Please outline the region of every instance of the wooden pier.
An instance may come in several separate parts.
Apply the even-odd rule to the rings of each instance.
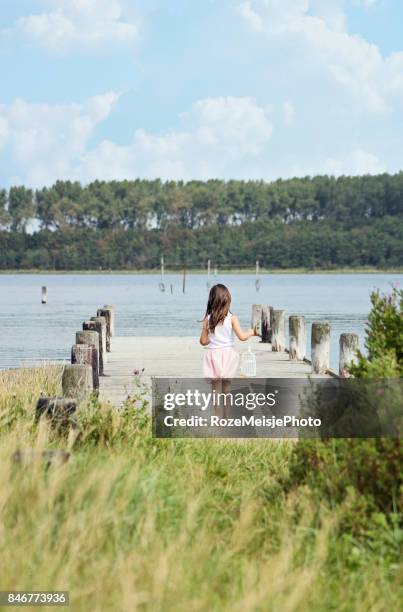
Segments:
[[[141,378],[145,383],[150,384],[152,376],[158,376],[192,378],[201,378],[203,374],[202,370],[203,356],[205,349],[199,344],[198,337],[114,337],[112,352],[108,354],[108,360],[104,368],[104,376],[100,377],[100,398],[105,401],[109,401],[115,406],[120,406],[128,396],[135,392],[135,372],[142,372]],[[300,361],[291,361],[288,352],[272,352],[270,344],[262,343],[257,336],[251,340],[256,359],[257,370],[256,375],[263,378],[300,378],[310,376],[312,371],[310,362]],[[247,343],[242,343],[238,341],[235,348],[241,353],[247,350]],[[319,374],[313,376],[326,376],[326,374]]]
[[[77,331],[71,353],[71,364],[65,366],[63,374],[63,397],[79,399],[94,391],[100,399],[118,407],[130,396],[138,392],[139,379],[151,389],[152,376],[179,378],[203,378],[203,352],[210,349],[201,346],[197,335],[190,337],[115,337],[115,307],[107,304],[97,310],[97,315],[83,322],[82,331]],[[286,313],[271,306],[253,304],[252,309],[252,326],[258,335],[243,343],[237,340],[235,347],[241,355],[248,350],[248,342],[251,343],[256,359],[256,378],[299,378],[336,376],[329,369],[331,332],[329,323],[325,321],[312,322],[310,343],[312,363],[306,359],[307,338],[305,317],[298,315],[288,315],[289,339],[286,345]],[[340,335],[339,344],[340,351],[339,376],[349,376],[348,367],[356,359],[357,334],[345,333]],[[242,376],[239,368],[236,377]]]

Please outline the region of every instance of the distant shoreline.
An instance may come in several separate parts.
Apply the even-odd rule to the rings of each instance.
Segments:
[[[292,275],[311,274],[323,275],[324,274],[344,274],[348,275],[353,274],[403,274],[403,267],[379,269],[379,268],[358,268],[311,269],[307,268],[267,269],[261,268],[259,274],[263,276],[265,275],[288,274]],[[121,270],[48,270],[29,269],[25,270],[0,270],[0,275],[96,275],[152,275],[156,276],[160,275],[160,269]],[[224,267],[218,268],[219,274],[246,274],[255,274],[255,268],[236,268],[228,269]],[[186,274],[208,275],[206,269],[194,268],[187,268]],[[165,274],[183,276],[183,269],[173,269],[165,268]],[[212,269],[211,276],[212,281],[215,276]]]

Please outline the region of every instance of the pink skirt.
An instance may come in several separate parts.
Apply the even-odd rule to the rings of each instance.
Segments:
[[[234,377],[238,366],[239,359],[239,355],[233,347],[229,347],[225,348],[206,349],[203,361],[203,369],[204,377],[209,380],[228,379]]]

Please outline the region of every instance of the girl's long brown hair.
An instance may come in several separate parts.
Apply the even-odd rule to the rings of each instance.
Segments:
[[[229,311],[231,302],[231,295],[227,287],[222,284],[215,284],[210,290],[206,311],[205,317],[209,316],[209,332],[214,333],[215,329],[218,324],[223,323]]]

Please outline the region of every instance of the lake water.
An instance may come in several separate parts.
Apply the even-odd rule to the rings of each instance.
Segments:
[[[182,276],[173,274],[165,277],[167,291],[161,292],[158,285],[160,278],[155,275],[106,274],[102,275],[0,275],[0,369],[33,364],[43,360],[68,360],[76,329],[81,329],[81,322],[96,314],[96,308],[110,302],[116,306],[116,333],[123,336],[176,336],[198,335],[207,297],[206,275],[188,275],[186,279],[186,293],[182,294]],[[251,303],[264,303],[286,310],[287,314],[305,314],[309,327],[313,320],[328,320],[331,324],[331,366],[336,370],[338,361],[338,339],[340,333],[353,331],[359,333],[361,349],[363,347],[364,329],[370,306],[370,292],[377,287],[382,291],[390,291],[392,283],[403,282],[403,274],[356,274],[352,275],[332,274],[276,274],[262,275],[259,294],[255,289],[254,275],[219,275],[214,281],[222,282],[230,288],[233,298],[232,311],[238,315],[243,326],[250,326]],[[41,285],[48,286],[48,304],[41,305]],[[172,283],[173,293],[169,290]]]

